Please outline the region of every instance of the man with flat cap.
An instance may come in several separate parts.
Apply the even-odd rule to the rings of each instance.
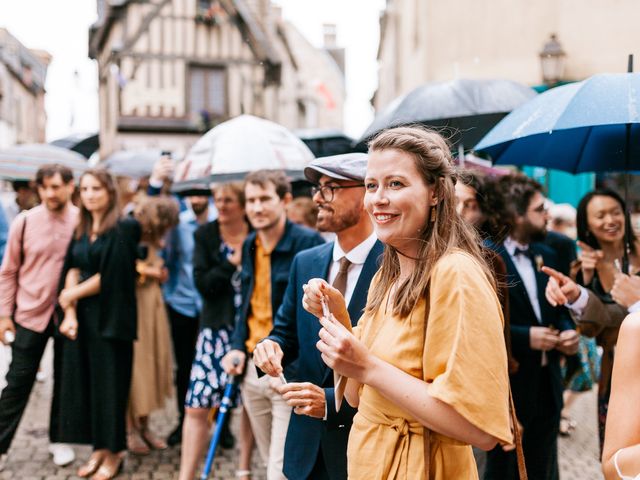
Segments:
[[[378,260],[383,250],[382,244],[375,237],[370,219],[364,208],[364,182],[367,160],[367,154],[354,153],[315,159],[305,170],[305,177],[314,184],[313,197],[319,209],[316,227],[321,232],[332,232],[336,234],[336,241],[298,253],[293,261],[288,285],[283,301],[274,320],[274,326],[268,337],[258,344],[254,352],[254,364],[270,376],[278,376],[286,365],[297,359],[298,377],[301,382],[283,384],[278,390],[294,411],[289,424],[285,446],[284,473],[289,480],[324,479],[347,479],[347,460],[346,455],[348,436],[355,410],[344,401],[336,412],[333,371],[324,364],[316,347],[320,325],[317,319],[302,308],[303,285],[313,278],[323,278],[341,291],[345,297],[352,322],[356,324],[365,306],[369,284],[378,268]]]

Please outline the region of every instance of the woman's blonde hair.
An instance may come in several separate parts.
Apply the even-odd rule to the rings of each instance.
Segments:
[[[495,288],[495,281],[485,259],[481,242],[474,228],[463,220],[456,211],[455,186],[457,176],[450,152],[450,146],[444,138],[436,132],[422,127],[413,126],[394,128],[384,131],[375,137],[369,145],[369,153],[392,149],[409,154],[413,158],[415,167],[425,185],[435,187],[435,194],[438,203],[429,209],[424,227],[419,231],[417,238],[420,242],[415,268],[411,276],[398,285],[392,307],[394,315],[408,316],[419,300],[427,295],[432,270],[435,264],[444,256],[457,249],[465,251],[477,261]],[[400,267],[398,256],[404,254],[388,244],[384,251],[381,267],[378,273],[378,282],[372,286],[366,311],[371,314],[381,308],[387,291],[399,279]],[[435,220],[431,222],[432,209],[435,209]],[[421,200],[427,202],[427,198]]]

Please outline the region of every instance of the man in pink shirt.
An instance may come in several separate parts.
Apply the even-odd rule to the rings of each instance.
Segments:
[[[72,171],[58,164],[40,167],[36,175],[36,182],[42,204],[20,214],[12,223],[6,248],[0,271],[0,340],[6,343],[12,342],[12,361],[6,377],[7,384],[0,396],[0,471],[3,464],[2,458],[9,448],[26,406],[46,344],[54,331],[53,313],[55,307],[60,274],[67,249],[77,222],[78,210],[70,201],[74,188]],[[57,418],[56,372],[54,367],[54,390],[50,428],[51,445],[49,449],[54,456],[54,462],[59,465],[71,463],[75,457],[73,450],[66,445],[54,443],[58,433]],[[54,354],[58,350],[54,341]]]

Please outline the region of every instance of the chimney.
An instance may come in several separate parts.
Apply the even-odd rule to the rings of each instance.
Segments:
[[[327,24],[323,24],[324,44],[325,49],[329,50],[337,48],[337,29],[335,24],[325,23]]]
[[[324,42],[324,49],[334,60],[344,75],[345,73],[345,49],[337,46],[337,28],[335,24],[323,24]]]

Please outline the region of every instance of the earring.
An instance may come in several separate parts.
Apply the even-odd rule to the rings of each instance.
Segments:
[[[436,206],[432,206],[431,211],[430,218],[430,222],[433,223],[436,221]]]

